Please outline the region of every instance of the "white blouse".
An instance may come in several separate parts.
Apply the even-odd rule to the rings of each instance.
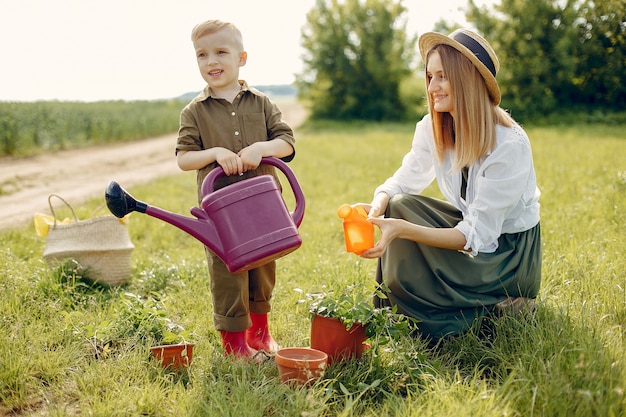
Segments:
[[[499,125],[496,129],[497,143],[494,150],[482,158],[469,168],[467,185],[466,200],[461,199],[461,172],[452,170],[454,162],[454,151],[447,151],[441,164],[437,161],[430,115],[426,115],[422,120],[417,123],[411,149],[404,157],[400,168],[380,186],[376,188],[374,195],[384,192],[392,197],[397,194],[420,194],[436,177],[440,191],[450,203],[461,211],[463,219],[454,227],[466,237],[465,251],[474,256],[480,252],[493,253],[497,248],[499,235],[506,233],[516,233],[528,230],[537,225],[539,221],[539,202],[540,192],[537,187],[530,142],[524,130],[518,125],[508,128]]]

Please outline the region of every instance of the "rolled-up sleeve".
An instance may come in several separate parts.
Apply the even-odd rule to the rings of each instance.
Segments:
[[[189,105],[180,112],[180,121],[177,144],[175,150],[177,154],[180,151],[197,151],[202,150],[202,145],[200,137],[200,133],[198,127],[199,124],[196,119],[196,116]]]
[[[283,119],[282,113],[276,104],[270,101],[270,99],[266,97],[266,103],[265,107],[266,111],[266,116],[267,134],[268,140],[279,139],[283,140],[291,145],[293,153],[286,157],[280,158],[286,162],[290,162],[295,156],[295,141],[293,129]]]

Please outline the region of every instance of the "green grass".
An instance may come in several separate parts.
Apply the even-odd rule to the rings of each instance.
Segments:
[[[542,196],[543,282],[536,314],[523,318],[504,318],[494,322],[490,342],[478,337],[475,330],[431,351],[420,340],[403,339],[392,352],[374,349],[359,361],[331,367],[324,378],[309,389],[293,389],[279,382],[275,365],[234,363],[223,357],[218,334],[212,326],[210,289],[202,247],[196,240],[165,223],[139,213],[130,216],[129,229],[135,246],[130,283],[122,288],[103,289],[65,280],[42,261],[44,239],[36,237],[32,226],[0,232],[0,239],[7,243],[0,251],[0,328],[4,337],[0,338],[0,414],[65,416],[70,415],[117,416],[137,415],[302,416],[626,416],[626,236],[624,232],[626,201],[626,137],[622,127],[580,126],[529,129]],[[396,169],[412,138],[412,125],[332,125],[310,125],[299,132],[297,156],[291,164],[306,195],[306,214],[300,230],[304,242],[301,248],[278,262],[278,278],[270,321],[275,338],[284,346],[307,346],[310,324],[302,293],[360,283],[366,288],[371,282],[376,264],[345,252],[337,207],[344,202],[370,201],[372,190]],[[164,294],[171,317],[193,331],[196,344],[192,368],[181,373],[168,373],[149,359],[149,343],[124,342],[103,355],[89,342],[88,330],[112,317],[120,307],[120,292]],[[195,202],[195,174],[186,173],[130,189],[136,198],[184,215]],[[87,216],[102,203],[99,198],[78,209],[79,218]],[[293,208],[293,199],[284,180],[286,201]],[[438,195],[434,186],[427,193]]]

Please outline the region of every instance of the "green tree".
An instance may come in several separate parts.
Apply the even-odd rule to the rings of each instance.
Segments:
[[[625,5],[622,0],[502,0],[491,9],[485,7],[479,8],[470,0],[466,18],[493,44],[501,63],[501,69],[498,79],[503,93],[502,106],[510,109],[516,118],[521,119],[569,110],[595,110],[599,108],[622,110],[626,105],[626,87],[623,82],[626,75],[624,66],[626,45]]]
[[[579,16],[577,20],[578,40],[573,53],[577,60],[577,72],[574,82],[579,91],[579,99],[591,107],[612,108],[620,110],[626,109],[626,47],[626,3],[622,0],[607,0],[597,1],[585,0],[579,10]]]
[[[305,50],[303,73],[296,78],[300,96],[310,103],[312,119],[356,119],[379,120],[401,119],[406,116],[408,106],[401,101],[400,88],[402,81],[413,74],[412,65],[414,61],[416,38],[407,36],[405,13],[406,9],[398,2],[383,0],[317,0],[315,5],[307,15],[307,22],[302,31],[302,44]]]
[[[569,86],[575,73],[575,59],[572,54],[574,40],[573,25],[574,16],[570,13],[572,0],[565,2],[557,2],[550,0],[502,0],[500,4],[494,6],[496,13],[492,14],[487,8],[478,9],[471,0],[467,17],[485,37],[489,39],[499,57],[501,68],[498,78],[503,94],[502,103],[503,107],[510,109],[515,117],[552,112],[560,101],[571,92]]]

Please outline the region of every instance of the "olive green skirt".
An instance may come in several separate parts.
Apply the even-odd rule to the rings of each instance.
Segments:
[[[380,283],[384,281],[390,290],[389,299],[374,299],[377,306],[396,305],[399,312],[417,319],[419,332],[426,336],[436,338],[460,333],[470,328],[475,320],[490,312],[496,304],[509,297],[521,297],[536,298],[541,280],[541,254],[540,225],[536,226],[524,232],[501,235],[498,240],[498,249],[493,253],[481,253],[473,257],[455,250],[442,249],[403,239],[396,239],[391,242],[378,264],[376,280]],[[400,195],[389,201],[386,216],[392,218],[401,218],[415,224],[440,228],[454,227],[462,218],[461,212],[447,202],[422,196]]]

